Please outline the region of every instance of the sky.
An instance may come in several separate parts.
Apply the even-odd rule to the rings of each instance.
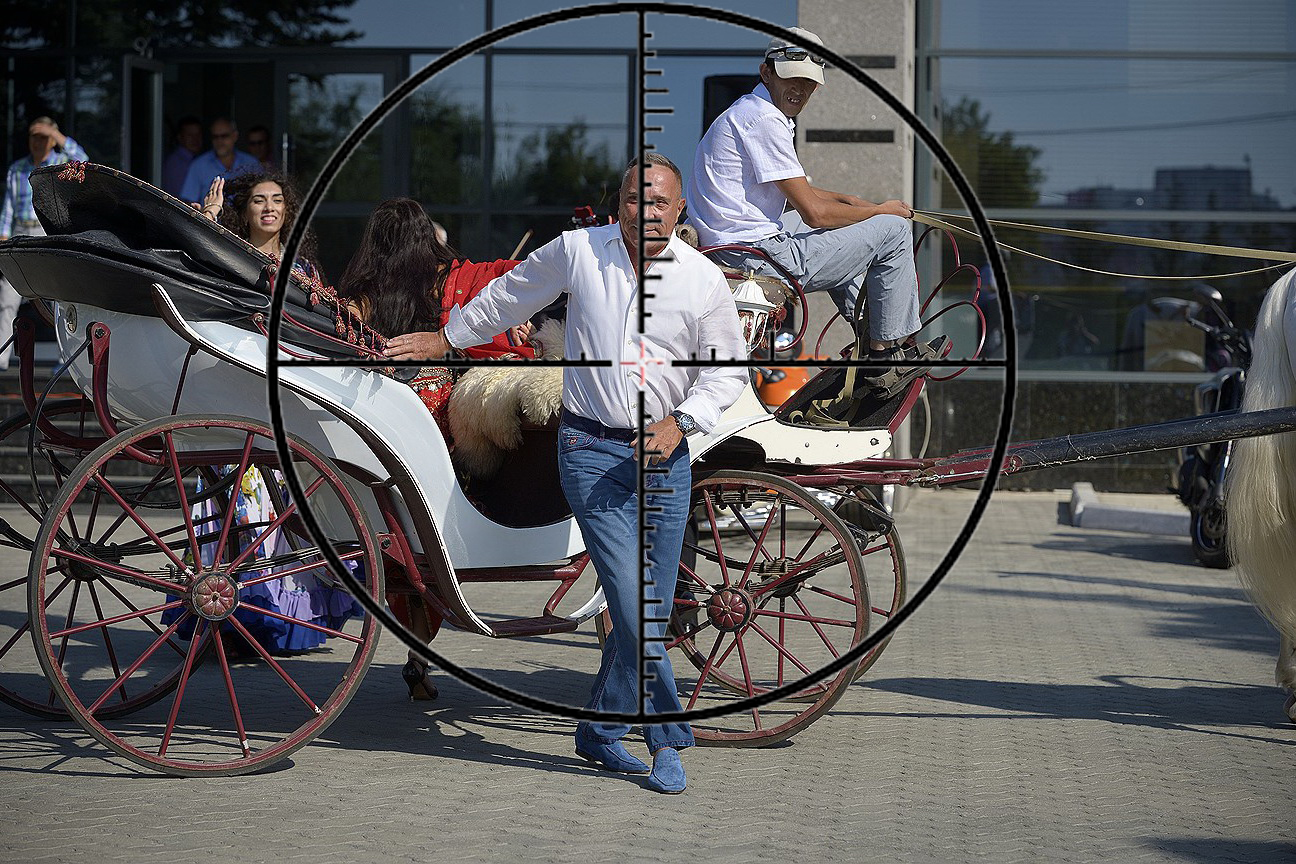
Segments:
[[[942,5],[938,31],[941,50],[951,52],[939,60],[942,93],[950,102],[964,96],[977,99],[990,112],[992,129],[1013,131],[1016,141],[1045,149],[1041,164],[1047,174],[1044,203],[1059,203],[1062,192],[1084,186],[1110,185],[1122,188],[1149,188],[1157,167],[1241,167],[1250,162],[1256,192],[1270,191],[1286,208],[1296,206],[1296,164],[1290,143],[1296,140],[1296,4],[1286,0],[1091,0],[1081,3],[1035,0],[951,0]],[[968,49],[994,49],[1022,54],[1041,49],[1101,54],[1082,58],[983,57],[957,56]],[[1158,58],[1134,60],[1119,55],[1128,51],[1160,52]],[[1238,52],[1264,52],[1268,60],[1242,62]],[[1208,52],[1211,57],[1184,57],[1187,52]]]

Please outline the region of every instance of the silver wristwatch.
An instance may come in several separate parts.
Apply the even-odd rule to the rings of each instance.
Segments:
[[[682,434],[685,436],[692,434],[697,428],[696,422],[692,416],[679,410],[671,411],[669,415],[674,419]]]

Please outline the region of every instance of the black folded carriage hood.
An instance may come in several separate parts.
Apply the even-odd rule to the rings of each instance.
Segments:
[[[268,322],[270,307],[269,291],[272,260],[192,207],[138,179],[114,169],[88,162],[38,168],[31,176],[34,206],[47,237],[17,237],[0,244],[0,270],[24,297],[83,304],[129,314],[154,316],[153,284],[162,284],[185,317],[195,320],[221,320],[253,331]],[[283,340],[334,357],[355,357],[355,353],[316,335],[335,333],[336,309],[294,273],[285,296]]]

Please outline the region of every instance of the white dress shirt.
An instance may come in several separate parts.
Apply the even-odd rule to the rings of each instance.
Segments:
[[[697,228],[701,244],[707,246],[729,243],[748,243],[768,238],[783,231],[778,221],[786,206],[786,198],[774,181],[807,175],[794,150],[795,123],[772,104],[768,90],[763,83],[734,103],[713,122],[698,145],[686,197],[689,213],[688,221]]]
[[[563,404],[569,411],[611,427],[634,428],[638,422],[638,392],[642,376],[645,409],[651,423],[678,409],[692,416],[702,431],[709,431],[749,383],[746,367],[675,367],[669,361],[697,359],[746,360],[745,346],[733,297],[719,268],[677,237],[672,237],[663,256],[649,261],[646,333],[638,333],[638,282],[618,224],[566,232],[538,249],[510,272],[492,281],[468,305],[452,308],[443,335],[456,347],[482,344],[507,328],[521,323],[565,292],[569,295],[565,332],[566,359],[611,359],[615,363],[609,367],[567,367],[564,371]]]

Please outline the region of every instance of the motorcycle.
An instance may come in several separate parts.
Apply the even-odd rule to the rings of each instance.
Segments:
[[[1178,486],[1170,490],[1190,511],[1190,538],[1195,557],[1203,566],[1221,569],[1231,567],[1226,541],[1224,482],[1233,446],[1232,440],[1185,447],[1179,453]],[[1194,393],[1194,412],[1199,415],[1238,410],[1241,405],[1246,373],[1252,358],[1251,333],[1234,325],[1222,306],[1222,297],[1217,290],[1208,286],[1198,286],[1195,290],[1201,301],[1196,311],[1190,310],[1186,316],[1186,323],[1206,333],[1206,369],[1215,372],[1211,379],[1196,386]]]

